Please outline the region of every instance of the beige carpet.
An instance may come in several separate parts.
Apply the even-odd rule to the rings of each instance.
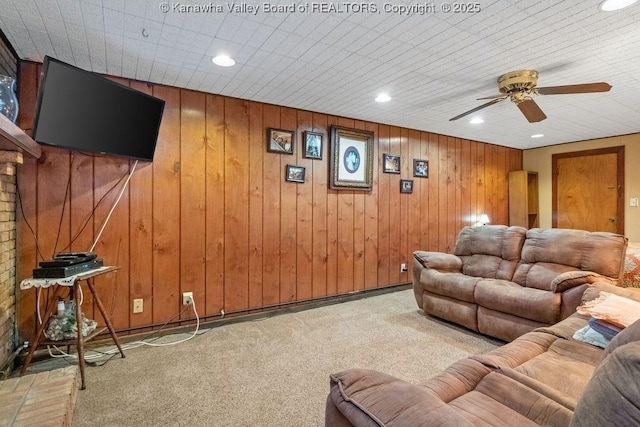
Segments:
[[[74,422],[75,426],[156,426],[161,425],[202,426],[323,426],[325,401],[329,388],[329,374],[353,367],[381,370],[412,382],[429,378],[455,361],[471,354],[482,353],[501,345],[500,341],[478,335],[456,326],[424,316],[418,309],[411,290],[403,291],[277,316],[262,320],[224,325],[176,346],[157,348],[143,347],[127,351],[126,359],[114,358],[105,366],[87,368],[87,389],[78,393]],[[172,341],[186,335],[163,336],[163,341]]]

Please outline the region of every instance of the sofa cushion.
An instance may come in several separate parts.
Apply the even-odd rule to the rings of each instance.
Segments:
[[[548,351],[527,361],[514,369],[518,372],[578,401],[581,394],[597,364],[602,350],[596,347],[578,341],[561,339],[556,341],[549,347]]]
[[[424,269],[421,274],[420,279],[424,289],[429,292],[468,302],[475,303],[474,294],[476,283],[483,278],[470,276],[460,273],[444,273],[436,270]]]
[[[505,368],[499,368],[496,372],[506,376],[529,388],[537,393],[546,397],[556,402],[565,408],[574,411],[577,402],[575,398],[570,397],[546,384],[519,372],[518,370],[504,367]]]
[[[628,240],[623,236],[612,233],[565,229],[544,229],[536,228],[528,230],[521,254],[521,258],[513,277],[513,281],[521,285],[541,289],[550,290],[550,284],[556,275],[573,270],[591,271],[618,280],[622,278],[624,255]]]
[[[478,330],[477,304],[463,301],[456,299],[424,291],[423,294],[423,300],[422,307],[425,313],[436,316],[441,318],[461,325],[473,330]]]
[[[588,317],[577,313],[575,313],[561,321],[550,326],[538,328],[534,331],[548,333],[560,338],[567,339],[571,339],[575,331],[582,328],[588,324]]]
[[[423,425],[446,426],[472,426],[461,413],[450,407],[431,392],[428,388],[406,382],[387,374],[369,370],[359,369],[351,369],[331,376],[331,389],[329,398],[327,403],[335,406],[353,426],[412,426]]]
[[[485,376],[476,389],[451,402],[450,406],[462,413],[476,425],[503,425],[507,426],[550,425],[567,425],[571,418],[572,412],[561,404],[539,393],[535,390],[501,373],[494,372]]]
[[[558,340],[558,337],[547,333],[534,331],[524,334],[517,339],[485,354],[469,356],[470,358],[479,362],[489,367],[495,368],[506,367],[514,368],[539,355],[543,354],[554,342]]]
[[[598,367],[587,385],[577,405],[570,425],[576,427],[607,426],[635,426],[640,425],[640,384],[636,380],[640,375],[640,342],[634,341],[615,348]]]
[[[556,277],[561,275],[565,276],[568,272],[575,271],[579,271],[575,268],[567,265],[543,262],[531,263],[521,261],[516,270],[513,277],[514,282],[522,286],[534,288],[546,291],[552,291],[551,284]]]
[[[520,254],[525,237],[526,229],[519,227],[509,227],[502,225],[489,225],[478,227],[464,227],[459,233],[453,253],[462,259],[463,266],[462,272],[468,275],[487,278],[511,279],[514,271],[520,258]]]
[[[523,318],[516,315],[510,314],[500,311],[478,306],[477,311],[477,330],[482,333],[508,342],[514,340],[520,336],[547,324],[545,323]]]
[[[476,302],[481,306],[494,310],[514,315],[539,322],[549,324],[553,324],[559,320],[559,316],[561,300],[561,295],[547,291],[524,287],[509,281],[484,279],[479,281],[476,285],[474,294]]]

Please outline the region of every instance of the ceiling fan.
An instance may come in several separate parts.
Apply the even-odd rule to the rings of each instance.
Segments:
[[[502,95],[488,97],[478,98],[478,100],[492,99],[491,101],[463,113],[450,119],[451,122],[502,101],[508,98],[517,105],[528,121],[532,123],[541,121],[548,118],[533,99],[532,95],[554,95],[583,93],[606,92],[611,89],[611,85],[604,82],[570,85],[545,87],[537,88],[538,71],[532,70],[519,70],[504,74],[497,79],[498,87]]]

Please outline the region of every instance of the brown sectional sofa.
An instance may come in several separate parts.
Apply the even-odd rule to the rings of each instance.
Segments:
[[[611,233],[564,229],[526,229],[514,226],[488,225],[479,227],[464,227],[459,234],[453,254],[418,251],[414,253],[413,274],[413,287],[417,304],[425,313],[457,323],[478,332],[508,341],[539,327],[550,326],[567,317],[574,312],[587,285],[599,281],[618,284],[622,277],[627,238]]]
[[[499,348],[485,354],[473,356],[456,362],[439,375],[419,384],[412,384],[383,373],[360,369],[352,369],[331,376],[331,386],[326,405],[325,422],[326,427],[367,426],[409,427],[418,426],[527,426],[531,425],[560,426],[621,426],[640,425],[640,387],[636,380],[640,375],[640,320],[616,336],[604,350],[572,338],[574,332],[589,323],[587,317],[574,313],[566,319],[552,326],[536,329]],[[584,301],[596,298],[601,290],[610,292],[640,301],[640,289],[624,289],[604,283],[589,286],[584,295]]]

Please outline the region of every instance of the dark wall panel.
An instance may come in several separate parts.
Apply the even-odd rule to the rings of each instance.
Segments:
[[[0,74],[10,76],[17,80],[18,74],[18,58],[16,52],[10,44],[3,32],[0,29]]]

